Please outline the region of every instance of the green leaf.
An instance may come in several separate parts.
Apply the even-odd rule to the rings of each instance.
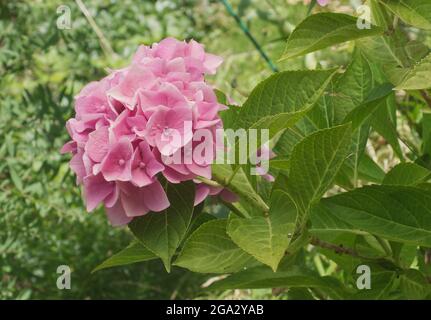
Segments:
[[[431,194],[426,190],[413,187],[401,186],[368,186],[358,189],[337,195],[333,197],[324,199],[318,204],[325,207],[327,211],[347,224],[352,226],[351,229],[358,229],[390,240],[407,243],[426,246],[431,246]]]
[[[402,274],[400,278],[401,282],[401,289],[405,297],[405,298],[413,300],[420,300],[425,298],[431,291],[431,286],[428,282],[424,275],[420,271],[413,269],[408,269]]]
[[[190,225],[194,207],[194,183],[190,181],[179,184],[167,184],[166,190],[170,205],[167,209],[161,212],[153,212],[149,213],[144,216],[136,218],[129,224],[129,228],[133,233],[143,244],[148,249],[161,258],[168,272],[170,271],[170,264],[172,258],[183,239]]]
[[[157,258],[157,256],[147,249],[138,241],[132,241],[126,248],[115,254],[110,257],[103,262],[95,268],[93,269],[92,273],[100,270],[113,267],[122,266],[145,261],[152,260]]]
[[[371,61],[378,64],[384,68],[385,74],[389,70],[399,67],[406,68],[414,61],[407,53],[406,48],[408,46],[409,40],[404,31],[399,28],[393,29],[393,18],[377,0],[369,1],[373,18],[379,26],[389,30],[389,31],[378,37],[371,37],[360,39],[356,41],[357,46],[361,49],[362,53]]]
[[[401,83],[396,86],[396,89],[401,90],[419,90],[431,88],[431,53],[424,58],[412,67],[406,75]]]
[[[393,185],[400,185],[413,186],[418,184],[424,182],[429,179],[431,175],[431,171],[425,168],[414,163],[401,163],[396,166],[390,171],[387,174],[382,184]]]
[[[345,123],[352,122],[352,129],[355,130],[359,128],[365,122],[372,117],[377,108],[381,106],[381,103],[385,101],[388,95],[392,93],[393,87],[391,83],[385,83],[374,88],[370,93],[367,99],[360,105],[351,111],[346,117],[344,121]]]
[[[397,16],[402,19],[406,23],[421,29],[431,30],[431,2],[428,0],[378,0],[382,3],[388,8]]]
[[[10,177],[16,188],[20,191],[24,190],[23,189],[23,186],[22,181],[20,177],[17,173],[11,161],[8,161],[7,160]]]
[[[355,228],[347,221],[340,218],[331,211],[329,207],[319,204],[312,208],[310,214],[311,226],[309,230],[310,234],[320,237],[328,235],[332,235],[334,236],[338,233],[351,233],[360,235],[367,234],[358,228]]]
[[[245,251],[252,255],[259,261],[269,266],[275,271],[287,248],[290,241],[289,234],[293,233],[295,224],[286,222],[283,216],[275,217],[253,217],[249,219],[235,217],[231,216],[229,222],[227,231],[232,240]]]
[[[208,289],[215,290],[244,289],[280,288],[286,287],[291,288],[324,288],[333,291],[335,296],[339,298],[340,296],[334,292],[341,291],[342,284],[334,278],[328,277],[321,277],[315,273],[309,272],[298,266],[293,266],[286,271],[282,271],[274,272],[270,269],[266,267],[261,266],[259,267],[255,267],[232,275],[211,285]]]
[[[318,131],[307,137],[294,147],[290,160],[290,171],[288,180],[287,191],[296,205],[300,216],[305,216],[312,205],[316,203],[331,185],[336,174],[343,163],[348,153],[351,136],[350,124],[348,124]]]
[[[382,34],[385,30],[381,27],[373,26],[369,29],[358,29],[357,24],[358,18],[344,14],[338,13],[319,13],[308,17],[297,26],[288,39],[285,51],[280,60],[293,58],[299,56],[325,48],[330,46],[348,41]]]
[[[382,105],[377,107],[377,110],[375,111],[371,120],[371,124],[374,129],[390,144],[395,152],[402,161],[404,158],[398,139],[398,135],[396,125],[397,120],[396,115],[396,109],[395,94],[391,93],[385,100],[381,102]]]
[[[253,261],[253,258],[236,245],[229,237],[226,232],[227,223],[227,219],[217,219],[202,224],[186,241],[182,250],[174,264],[181,267],[186,268],[194,272],[207,273],[225,273],[236,272],[242,269],[249,263]]]
[[[236,128],[242,128],[269,129],[269,140],[273,137],[281,130],[289,127],[294,124],[311,109],[322,94],[336,72],[336,70],[321,70],[313,71],[307,70],[305,71],[290,71],[280,72],[273,75],[259,84],[252,92],[247,100],[241,108],[236,119]],[[262,144],[267,141],[261,141]]]
[[[396,277],[397,275],[395,271],[389,270],[385,270],[373,265],[369,265],[371,272],[371,288],[369,289],[357,290],[356,294],[352,296],[352,299],[361,300],[381,300],[388,299],[391,292],[397,285]],[[355,274],[353,279],[356,279],[361,275]]]
[[[247,219],[230,216],[227,229],[228,234],[235,243],[245,251],[252,255],[259,261],[269,266],[275,271],[284,255],[294,231],[296,218],[296,209],[289,196],[280,188],[276,188],[280,184],[286,184],[285,177],[280,175],[274,185],[276,189],[272,191],[270,211],[268,216],[257,216]],[[289,212],[294,211],[292,216]],[[291,210],[287,210],[289,206]]]

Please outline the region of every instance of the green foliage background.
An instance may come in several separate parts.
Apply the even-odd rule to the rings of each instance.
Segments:
[[[256,290],[228,290],[222,286],[211,293],[204,292],[201,286],[211,277],[204,274],[195,274],[176,267],[168,275],[160,261],[150,261],[146,263],[105,270],[91,274],[91,270],[103,260],[127,246],[133,237],[126,228],[116,229],[109,226],[102,209],[87,215],[73,174],[68,168],[69,157],[60,155],[58,150],[68,138],[64,126],[65,122],[73,113],[73,97],[89,81],[101,78],[108,68],[125,66],[140,43],[150,44],[168,36],[184,39],[195,39],[205,44],[207,51],[223,56],[225,61],[218,74],[208,80],[237,102],[242,103],[256,85],[273,73],[220,2],[207,0],[135,1],[94,0],[84,2],[112,47],[114,54],[102,50],[99,39],[74,1],[27,1],[1,2],[0,11],[0,299],[39,299],[48,298],[85,299],[132,298],[136,299],[215,298],[311,298],[308,292],[301,288],[286,292],[268,289]],[[292,31],[307,15],[308,8],[302,0],[232,0],[235,9],[273,61],[282,56],[286,41]],[[422,110],[427,107],[421,97],[413,94],[399,98],[399,129],[413,150],[422,148],[423,116]],[[349,63],[353,48],[351,43],[325,49],[307,56],[277,62],[277,67],[282,70],[344,66]],[[299,257],[300,264],[322,275],[329,275],[337,270],[337,264],[349,263],[330,251],[324,256],[312,248],[308,257]],[[396,165],[396,153],[387,142],[374,132],[369,142],[374,146],[373,159],[386,170]],[[72,290],[58,290],[56,286],[56,268],[64,263],[72,268]],[[55,26],[59,15],[56,11],[61,4],[71,8],[72,30],[60,30]],[[351,13],[359,1],[332,1],[331,9]],[[416,39],[431,46],[430,32],[410,30]],[[206,211],[220,215],[226,214],[226,209],[209,202]],[[431,276],[430,265],[421,265],[422,271]],[[400,152],[408,158],[412,151],[404,148]],[[315,7],[313,13],[327,10]],[[426,153],[423,160],[429,164]]]

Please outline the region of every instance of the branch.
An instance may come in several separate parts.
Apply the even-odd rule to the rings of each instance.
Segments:
[[[216,187],[218,187],[223,188],[224,186],[213,180],[211,180],[201,176],[197,176],[195,179],[200,181],[205,184],[209,186]]]
[[[431,97],[426,90],[420,90],[420,93],[422,97],[430,108],[431,108]]]
[[[345,254],[350,255],[354,257],[362,258],[355,250],[336,245],[319,239],[315,237],[312,237],[310,243],[315,246],[334,251],[339,254]]]

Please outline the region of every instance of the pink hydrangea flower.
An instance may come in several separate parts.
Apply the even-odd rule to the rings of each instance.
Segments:
[[[67,121],[66,127],[72,140],[64,145],[61,151],[73,153],[70,165],[77,177],[77,183],[83,185],[86,207],[89,212],[102,203],[106,209],[106,213],[112,225],[123,225],[129,223],[134,217],[143,215],[151,211],[158,212],[168,208],[170,204],[158,178],[161,173],[171,184],[195,179],[198,175],[211,178],[211,159],[202,162],[180,163],[167,163],[163,161],[165,157],[185,154],[188,147],[193,144],[192,135],[197,129],[204,128],[214,131],[222,126],[218,113],[227,107],[218,103],[213,88],[205,82],[204,74],[214,74],[222,61],[220,57],[206,53],[202,45],[192,40],[188,42],[168,38],[150,46],[140,46],[133,58],[131,65],[122,69],[112,71],[109,75],[99,81],[92,82],[85,86],[77,96],[75,103],[76,116]],[[217,190],[197,183],[196,204],[204,200],[206,196],[221,193],[232,196],[222,190]],[[182,125],[186,122],[190,122],[189,128]]]

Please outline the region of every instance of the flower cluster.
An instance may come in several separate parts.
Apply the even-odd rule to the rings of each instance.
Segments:
[[[211,179],[211,158],[204,162],[178,163],[166,163],[163,158],[184,153],[187,147],[196,143],[193,135],[196,130],[204,128],[214,131],[222,125],[217,113],[227,107],[218,103],[213,89],[204,80],[205,74],[214,74],[223,60],[219,57],[206,53],[202,45],[192,40],[189,43],[168,38],[151,46],[140,46],[134,56],[130,66],[113,72],[102,80],[90,83],[82,89],[76,98],[75,105],[76,116],[68,121],[66,126],[72,140],[63,146],[62,152],[72,152],[73,156],[70,162],[70,166],[77,176],[77,183],[83,185],[85,202],[88,211],[94,210],[100,203],[104,204],[108,218],[113,225],[121,225],[129,223],[134,217],[143,215],[150,211],[160,212],[170,206],[169,201],[158,179],[158,174],[162,174],[170,183],[178,183],[201,176]],[[195,205],[204,200],[206,196],[224,192],[220,189],[197,184]]]

